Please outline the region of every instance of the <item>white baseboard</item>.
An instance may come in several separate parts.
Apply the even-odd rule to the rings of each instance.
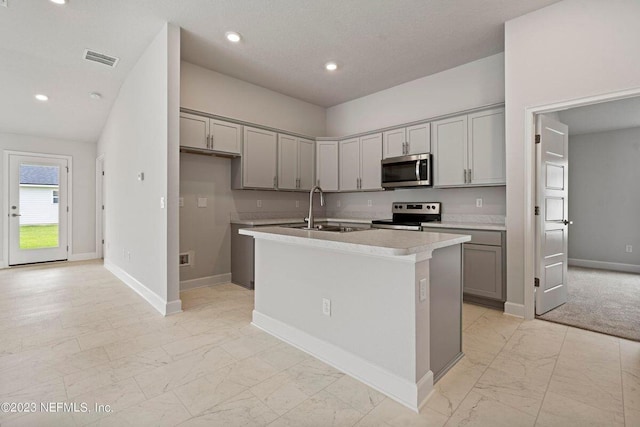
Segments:
[[[159,312],[164,316],[181,311],[181,301],[179,300],[168,302],[149,289],[143,284],[118,266],[106,259],[104,261],[104,267],[112,273],[119,279],[137,293],[148,302]]]
[[[166,307],[166,311],[165,316],[166,316],[182,312],[181,303],[181,301],[182,300],[178,299],[173,301],[167,302]]]
[[[525,312],[523,304],[519,304],[510,302],[505,302],[504,307],[504,314],[513,316],[521,318],[525,318],[524,313]]]
[[[182,291],[206,286],[210,286],[225,283],[231,282],[231,273],[226,273],[217,275],[207,276],[202,278],[180,281],[180,290]]]
[[[568,259],[568,265],[573,266],[589,268],[609,270],[623,272],[636,273],[640,274],[640,265],[629,264],[597,261],[578,259]]]
[[[96,252],[92,252],[90,253],[86,253],[72,254],[68,256],[68,261],[82,261],[86,260],[97,259],[98,257],[97,253]]]
[[[423,406],[427,398],[433,390],[433,374],[431,370],[416,383],[410,381],[373,364],[369,361],[332,344],[312,336],[302,331],[254,310],[252,324],[272,335],[310,354],[326,363],[355,378],[386,395],[399,403],[416,412]]]

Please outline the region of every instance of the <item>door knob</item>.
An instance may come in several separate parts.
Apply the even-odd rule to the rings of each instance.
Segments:
[[[17,217],[22,216],[20,214],[12,213],[11,216],[13,217]]]
[[[564,225],[572,225],[573,223],[573,221],[565,220],[562,221]]]

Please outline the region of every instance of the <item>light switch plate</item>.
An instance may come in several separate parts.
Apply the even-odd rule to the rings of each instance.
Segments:
[[[426,277],[425,279],[421,279],[419,283],[419,300],[421,301],[425,301],[427,297],[427,282]]]
[[[160,200],[160,208],[163,209],[166,207],[165,198],[166,197],[161,197]]]
[[[0,6],[4,6],[6,9],[8,6],[8,0],[0,0]]]
[[[331,316],[331,300],[326,298],[323,298],[323,304],[322,306],[323,314],[327,316]]]
[[[207,198],[204,198],[198,197],[197,202],[197,207],[199,208],[203,208],[207,207]]]

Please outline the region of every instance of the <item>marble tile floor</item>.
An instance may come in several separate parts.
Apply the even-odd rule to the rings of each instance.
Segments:
[[[33,413],[0,412],[1,426],[320,426],[640,426],[640,343],[625,340],[539,320],[523,321],[490,309],[464,304],[463,320],[465,357],[436,384],[435,390],[420,414],[416,414],[352,378],[251,326],[252,292],[231,284],[194,289],[182,293],[184,312],[165,318],[95,261],[0,270],[0,402],[37,403],[39,410]],[[109,405],[112,412],[41,412],[40,402],[68,402]]]

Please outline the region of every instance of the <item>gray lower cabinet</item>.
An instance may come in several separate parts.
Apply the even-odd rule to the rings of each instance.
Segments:
[[[253,237],[238,234],[239,229],[244,228],[249,228],[251,226],[235,224],[231,224],[231,274],[233,283],[250,289],[254,289],[254,242]]]
[[[463,284],[464,300],[471,302],[503,309],[503,304],[506,299],[506,240],[504,231],[497,231],[462,229],[424,228],[424,231],[471,235],[471,241],[463,244]]]

